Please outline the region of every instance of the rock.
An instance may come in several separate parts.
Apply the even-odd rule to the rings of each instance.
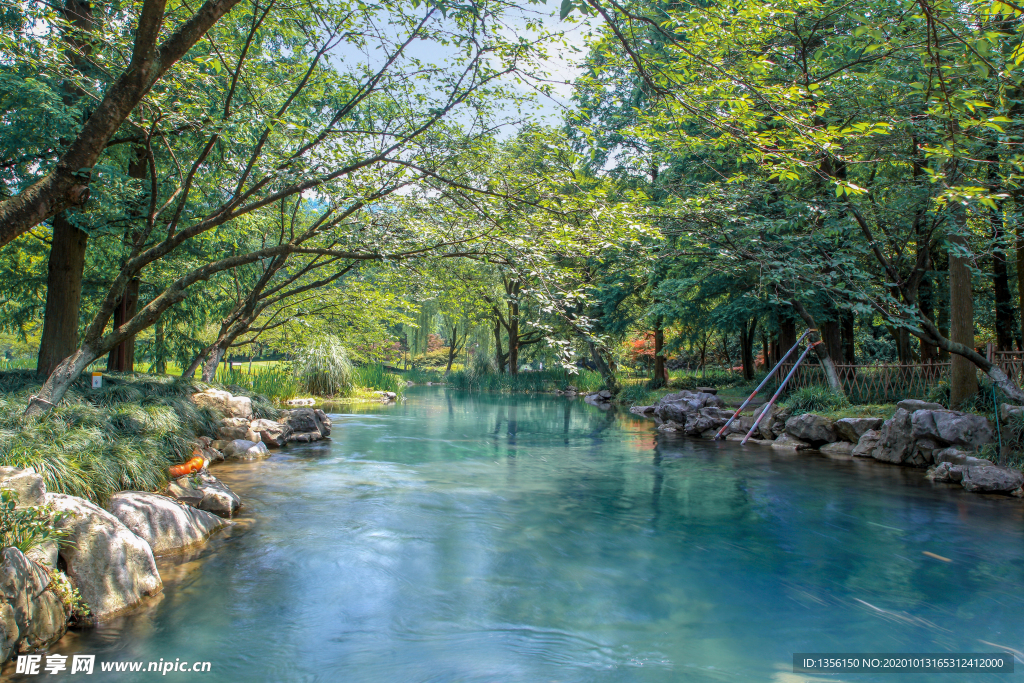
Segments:
[[[639,415],[643,415],[652,414],[655,410],[654,406],[632,406],[629,408],[629,412]]]
[[[6,661],[13,653],[20,635],[16,619],[13,608],[6,602],[0,602],[0,664]]]
[[[858,457],[873,457],[873,453],[880,441],[881,435],[879,430],[867,430],[861,437],[851,452],[851,455]]]
[[[762,438],[766,440],[772,440],[784,432],[785,423],[791,415],[788,409],[781,407],[776,404],[772,404],[768,410],[768,412],[758,425],[758,430]],[[766,404],[763,404],[754,411],[754,418],[757,419],[765,409]]]
[[[752,426],[755,418],[752,416],[740,416],[731,423],[726,433],[727,434],[737,434],[745,436],[747,432],[749,432]],[[755,432],[751,438],[760,438],[760,432]]]
[[[110,513],[83,499],[67,495],[50,493],[45,500],[57,510],[71,513],[68,517],[58,521],[56,526],[67,531],[66,545],[60,549],[60,556],[66,567],[66,573],[91,611],[90,620],[100,620],[128,610],[138,604],[144,597],[158,593],[163,587],[150,546]]]
[[[705,393],[715,395],[719,389],[710,387],[697,387],[697,391],[701,393]]]
[[[25,554],[28,559],[48,569],[56,569],[58,565],[59,553],[59,547],[56,541],[51,541],[46,543],[34,546],[28,550]]]
[[[838,440],[833,421],[826,417],[810,413],[805,413],[788,419],[785,424],[786,433],[800,440],[805,441],[816,446]]]
[[[945,462],[957,465],[982,466],[980,465],[990,466],[994,464],[989,460],[973,456],[961,449],[956,447],[950,447],[934,452],[933,461],[937,464]]]
[[[685,426],[670,420],[658,425],[657,430],[665,432],[678,432],[683,430]]]
[[[877,446],[872,453],[872,457],[880,461],[901,464],[908,460],[912,454],[913,441],[911,422],[911,413],[902,408],[898,408],[893,418],[885,421],[879,431],[879,437]]]
[[[46,491],[43,477],[35,472],[31,467],[23,469],[11,467],[0,467],[0,488],[13,490],[16,495],[17,507],[32,507],[42,505],[45,499]]]
[[[1010,493],[1024,485],[1024,473],[1018,470],[994,466],[961,466],[963,470],[962,486],[966,490],[972,492],[1003,493]]]
[[[1011,495],[1018,498],[1024,498],[1024,487],[1021,487],[1011,492],[1010,496]]]
[[[222,419],[216,433],[217,440],[229,441],[236,440],[246,440],[256,442],[261,440],[260,434],[252,428],[250,420],[242,417],[232,417]]]
[[[148,542],[154,554],[161,554],[181,550],[203,542],[226,524],[222,519],[210,513],[181,504],[168,497],[156,494],[133,491],[123,491],[110,498],[109,511],[138,536]]]
[[[3,597],[3,605],[10,609],[0,611],[0,621],[4,634],[0,646],[3,650],[4,659],[14,652],[30,652],[47,648],[61,638],[67,632],[67,622],[70,615],[63,602],[51,586],[51,577],[48,571],[32,562],[17,548],[9,547],[0,551],[0,593]]]
[[[796,438],[788,433],[784,433],[772,442],[772,448],[780,450],[806,450],[812,448],[811,444]]]
[[[209,438],[211,437],[204,436],[197,437],[198,446],[200,449],[204,449],[210,447],[212,443],[213,439]]]
[[[958,483],[962,480],[963,474],[963,466],[959,465],[954,465],[948,462],[943,462],[930,469],[926,474],[926,478],[938,482]]]
[[[860,438],[869,430],[878,430],[882,425],[884,421],[882,418],[841,418],[834,422],[835,429],[839,439],[855,444],[859,443]]]
[[[314,413],[318,420],[321,433],[325,438],[330,436],[333,425],[330,419],[324,411],[318,409],[314,409]]]
[[[269,450],[265,444],[261,442],[254,442],[246,440],[234,440],[229,443],[223,451],[226,459],[231,460],[240,460],[247,461],[263,459],[270,456]]]
[[[297,398],[286,401],[286,405],[297,406],[311,406],[315,405],[315,399],[311,398]]]
[[[222,517],[230,518],[239,510],[242,505],[241,499],[216,477],[205,471],[191,477],[183,477],[171,483],[168,488],[168,494],[175,498],[179,502]]]
[[[610,399],[613,397],[613,393],[610,390],[604,389],[598,392],[599,396],[604,399]]]
[[[260,439],[269,447],[274,448],[278,448],[282,446],[287,442],[287,438],[291,431],[289,425],[266,419],[258,419],[251,422],[250,429],[260,435]]]
[[[1024,417],[1024,406],[1018,406],[1005,403],[1001,403],[999,407],[1000,413],[1000,418],[1002,422],[1007,423],[1012,420]]]
[[[835,442],[826,444],[818,448],[822,454],[834,459],[851,459],[856,445],[847,441],[837,441]]]
[[[211,388],[192,395],[191,399],[198,405],[212,408],[221,412],[229,417],[252,418],[252,412],[251,399],[243,396],[234,396],[226,391]]]
[[[938,410],[922,409],[914,412],[911,419],[912,427],[912,436],[916,439],[928,438],[946,445],[963,445],[975,448],[993,441],[993,431],[987,419],[982,416],[947,410]]]
[[[901,408],[906,411],[912,413],[918,410],[945,410],[946,408],[940,404],[916,399],[905,399],[897,403],[897,409]]]
[[[700,437],[704,439],[714,439],[717,433],[717,430],[713,428],[704,431],[699,434]]]
[[[330,428],[322,422],[316,412],[324,413],[308,408],[299,408],[283,412],[279,420],[282,424],[286,424],[290,430],[288,441],[315,441],[330,434]],[[304,433],[306,437],[301,438]]]
[[[201,451],[204,458],[210,463],[215,463],[224,461],[226,456],[220,451],[211,447],[206,447]]]

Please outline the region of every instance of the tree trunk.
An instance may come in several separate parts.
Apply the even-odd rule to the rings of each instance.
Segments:
[[[156,323],[155,330],[154,347],[154,359],[153,368],[157,374],[166,374],[165,339],[165,324],[162,319]]]
[[[919,288],[920,306],[922,314],[930,320],[935,320],[935,289],[933,285],[933,278],[930,274],[925,276]],[[922,340],[920,342],[921,348],[920,355],[922,364],[932,364],[937,362],[939,357],[939,348]]]
[[[505,368],[507,355],[503,351],[501,339],[501,331],[502,327],[498,318],[496,316],[493,330],[495,341],[496,359],[499,373],[505,373]]]
[[[825,343],[822,341],[813,317],[800,302],[794,299],[791,303],[796,311],[812,331],[809,335],[814,351],[825,371],[827,380],[832,391],[838,394],[845,395],[842,385],[834,364],[827,351]]]
[[[1019,348],[1024,352],[1024,224],[1018,223],[1016,230],[1016,267],[1018,298],[1018,311],[1020,318],[1020,329]]]
[[[53,236],[48,265],[47,295],[42,334],[37,362],[37,374],[47,378],[62,360],[72,355],[79,347],[79,318],[83,275],[88,235],[74,226],[68,221],[66,213],[62,212],[53,218]]]
[[[44,383],[38,395],[30,397],[24,416],[31,417],[43,414],[53,408],[63,397],[74,382],[89,365],[101,355],[92,350],[88,344],[84,344],[69,356],[60,362]]]
[[[668,380],[668,375],[665,363],[665,359],[663,355],[664,341],[664,317],[660,315],[655,318],[654,341],[654,375],[649,384],[650,389],[656,389],[667,385]]]
[[[843,358],[843,344],[841,328],[838,319],[835,320],[827,320],[821,323],[819,330],[826,351],[833,362],[842,362]],[[838,318],[838,311],[833,310],[830,314]]]
[[[1002,211],[993,211],[991,215],[993,234],[992,268],[993,276],[993,290],[995,306],[995,325],[997,337],[997,349],[1003,351],[1010,351],[1013,347],[1015,310],[1012,301],[1009,282],[1007,256]]]
[[[456,338],[457,330],[457,326],[453,326],[450,335],[450,342],[447,366],[444,374],[449,376],[457,351],[457,342]]]
[[[950,320],[951,326],[950,341],[974,350],[974,313],[970,271],[968,265],[967,259],[950,252],[949,257]],[[950,407],[956,407],[977,393],[978,388],[975,365],[969,360],[959,355],[953,355],[950,384]],[[961,236],[952,236],[950,242],[965,246],[967,241]]]
[[[600,348],[592,341],[588,341],[590,351],[593,360],[605,384],[605,388],[614,394],[618,394],[621,388],[615,375],[615,369],[613,364],[610,360],[606,360]]]
[[[744,379],[749,381],[753,379],[755,375],[753,352],[753,345],[757,327],[757,318],[750,320],[749,327],[745,321],[740,334],[742,363]]]
[[[779,329],[778,340],[779,352],[778,357],[780,358],[796,344],[797,338],[795,321],[786,313],[780,312],[779,319]]]
[[[844,311],[841,317],[841,331],[843,351],[843,359],[847,364],[852,365],[856,364],[855,345],[855,318],[852,312]]]
[[[135,336],[131,335],[109,352],[107,364],[107,372],[134,372],[135,343]],[[119,299],[113,315],[113,326],[116,328],[135,317],[137,312],[139,283],[139,278],[133,278],[124,292]]]
[[[225,354],[226,349],[219,345],[213,347],[202,365],[202,373],[201,377],[204,382],[212,382],[215,378],[217,368]]]

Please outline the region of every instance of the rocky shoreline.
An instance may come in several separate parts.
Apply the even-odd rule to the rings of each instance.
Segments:
[[[772,404],[747,443],[787,451],[817,451],[828,457],[841,459],[866,458],[889,464],[927,469],[927,477],[933,481],[959,485],[969,492],[1005,494],[1024,499],[1024,473],[1016,469],[1001,467],[978,455],[979,448],[995,440],[994,427],[986,417],[947,409],[939,404],[909,399],[898,402],[896,413],[890,418],[845,418],[834,420],[811,412],[793,416],[784,408]],[[732,415],[721,398],[710,393],[683,391],[662,397],[655,405],[631,407],[630,412],[655,420],[660,432],[712,439]],[[766,407],[761,405],[753,414],[739,417],[728,428],[725,439],[742,440]],[[1000,417],[1004,422],[1023,409],[1016,406],[1003,406]],[[600,403],[602,397],[595,395],[589,402]]]
[[[154,557],[189,550],[229,525],[244,502],[208,470],[210,466],[225,460],[260,461],[288,442],[313,442],[330,437],[332,422],[322,410],[306,407],[283,411],[277,420],[254,418],[251,399],[213,388],[192,395],[193,402],[224,414],[214,435],[200,436],[193,444],[193,456],[203,458],[201,469],[171,480],[163,492],[121,491],[110,498],[105,509],[84,498],[47,492],[43,477],[31,468],[0,467],[0,488],[14,490],[18,508],[47,506],[57,513],[54,527],[65,535],[59,546],[54,541],[23,552],[13,546],[0,550],[0,665],[15,655],[45,650],[63,637],[71,624],[86,626],[131,611],[164,587]],[[78,611],[77,599],[88,607],[88,614]]]

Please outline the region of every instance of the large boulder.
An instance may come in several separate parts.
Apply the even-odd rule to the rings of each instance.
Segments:
[[[330,436],[333,424],[327,414],[322,410],[318,409],[314,409],[314,413],[319,421],[319,427],[322,434],[325,438]]]
[[[758,431],[762,439],[769,440],[775,439],[785,431],[785,423],[792,416],[789,410],[776,404],[767,407],[767,412],[758,425]],[[755,420],[765,411],[768,404],[763,404],[755,410],[754,415]]]
[[[160,554],[178,551],[203,542],[211,535],[228,524],[223,519],[208,512],[181,504],[168,497],[157,494],[132,491],[123,491],[110,498],[109,511],[138,536],[148,542],[154,554]]]
[[[259,432],[253,429],[249,419],[242,417],[230,417],[222,419],[216,433],[217,440],[231,441],[239,439],[256,442],[262,440]]]
[[[287,438],[291,432],[290,428],[287,424],[267,419],[258,419],[250,422],[250,430],[260,435],[260,439],[269,447],[274,448],[278,448],[282,446],[287,442]],[[258,439],[250,439],[255,442]]]
[[[205,471],[191,477],[183,477],[171,482],[168,488],[168,494],[180,502],[222,517],[231,518],[242,505],[241,499],[217,478]]]
[[[837,442],[828,443],[818,448],[822,454],[833,459],[844,459],[842,460],[851,459],[856,445],[847,441],[835,441]]]
[[[940,404],[916,399],[905,399],[897,402],[897,408],[912,413],[918,410],[945,410],[945,407]]]
[[[321,411],[310,408],[297,408],[282,413],[279,421],[288,426],[290,433],[286,440],[291,441],[306,442],[320,440],[330,434],[330,420],[325,424],[319,415],[327,416]]]
[[[880,461],[896,464],[902,464],[912,457],[914,440],[912,434],[911,413],[899,407],[893,417],[885,421],[879,431],[877,446],[872,453],[872,457]]]
[[[966,446],[973,449],[993,441],[993,431],[987,419],[982,416],[943,409],[939,410],[922,409],[914,412],[911,417],[912,434],[915,439],[929,439],[939,444]]]
[[[855,444],[858,444],[862,436],[869,430],[878,430],[882,425],[884,421],[882,418],[841,418],[834,422],[836,433],[841,440]]]
[[[851,455],[858,457],[873,457],[873,454],[881,438],[881,434],[879,430],[867,430],[860,438],[852,450]]]
[[[973,456],[962,449],[955,447],[950,447],[939,450],[934,453],[933,460],[937,465],[946,462],[955,465],[982,466],[990,466],[994,464],[989,460]]]
[[[806,413],[789,418],[785,424],[786,433],[812,445],[819,446],[825,443],[830,443],[838,440],[833,421],[829,418],[811,413]]]
[[[1024,485],[1024,474],[1019,470],[993,466],[968,466],[964,465],[961,483],[965,490],[973,492],[1002,493],[1008,494]]]
[[[163,588],[150,545],[135,534],[117,518],[107,511],[86,500],[72,496],[48,493],[45,501],[58,510],[69,514],[56,522],[56,526],[68,532],[66,543],[60,550],[60,557],[64,561],[67,574],[89,608],[91,620],[100,620],[126,611],[137,605],[144,597],[158,593]]]
[[[29,652],[47,648],[61,638],[66,633],[69,612],[54,588],[50,572],[31,561],[17,548],[9,547],[0,551],[0,594],[3,598],[1,605],[8,606],[9,610],[0,610],[0,628],[3,632],[0,642],[0,661],[4,660],[13,652]]]
[[[226,391],[211,388],[192,395],[191,398],[197,405],[211,408],[221,412],[229,417],[237,417],[251,419],[253,415],[250,397],[234,396]]]
[[[0,467],[0,488],[14,490],[17,500],[17,507],[32,507],[44,504],[46,492],[45,483],[43,477],[35,472],[31,467],[22,469],[11,467]]]
[[[229,460],[237,460],[248,461],[262,459],[270,456],[269,450],[265,444],[261,442],[255,442],[247,440],[236,440],[227,443],[223,451],[225,458]]]

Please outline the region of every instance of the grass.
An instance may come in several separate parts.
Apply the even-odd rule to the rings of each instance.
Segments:
[[[233,368],[220,366],[215,376],[215,381],[228,387],[232,393],[240,393],[248,395],[257,394],[279,402],[286,401],[299,395],[301,391],[299,380],[289,366],[281,364],[259,368],[254,367],[252,373],[246,368]]]
[[[387,391],[402,395],[406,387],[405,380],[382,366],[378,364],[369,364],[354,368],[351,378],[352,386],[375,391]]]
[[[113,494],[121,490],[156,491],[166,483],[168,466],[185,460],[192,452],[192,442],[197,436],[213,434],[220,415],[210,409],[197,407],[188,397],[206,386],[189,379],[146,375],[106,375],[102,389],[91,389],[88,377],[78,380],[60,404],[50,412],[36,418],[23,418],[22,413],[30,395],[38,390],[41,384],[32,371],[0,372],[0,465],[35,468],[44,477],[48,490],[83,497],[102,504]],[[258,414],[274,418],[279,412],[265,399],[253,396],[253,409]]]
[[[326,335],[312,343],[300,352],[294,362],[295,373],[301,385],[306,391],[319,396],[327,396],[344,395],[353,385],[352,375],[353,367],[345,349],[338,338],[332,335]]]
[[[604,388],[604,382],[599,373],[583,369],[573,374],[561,367],[537,372],[522,372],[516,375],[478,369],[451,373],[447,383],[454,388],[475,391],[490,391],[502,393],[538,393],[566,389],[571,386],[580,392],[592,392]]]
[[[443,371],[418,368],[413,368],[404,374],[405,379],[416,384],[426,384],[427,382],[436,383],[444,383],[447,379]]]

